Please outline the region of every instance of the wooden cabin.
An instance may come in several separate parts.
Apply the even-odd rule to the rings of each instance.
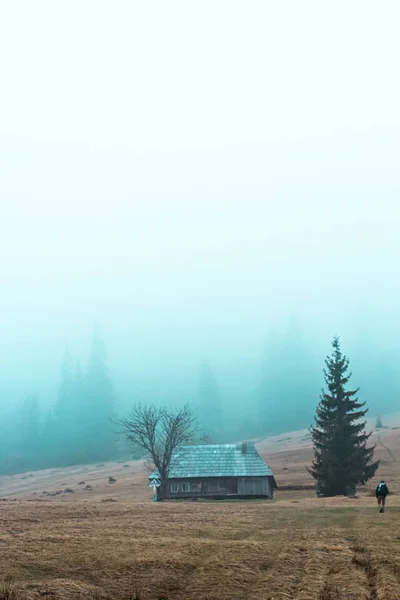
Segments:
[[[242,444],[206,445],[186,446],[181,448],[173,457],[165,495],[165,499],[185,499],[208,498],[216,499],[233,498],[273,498],[273,493],[277,486],[273,474],[258,453],[253,443],[246,442]],[[150,480],[158,477],[159,473],[155,472],[150,476]]]

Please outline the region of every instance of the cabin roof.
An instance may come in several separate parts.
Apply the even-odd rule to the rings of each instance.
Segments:
[[[172,458],[169,479],[211,477],[270,477],[274,475],[258,453],[254,445],[248,442],[243,444],[194,445],[182,447]],[[157,477],[156,471],[150,477]]]

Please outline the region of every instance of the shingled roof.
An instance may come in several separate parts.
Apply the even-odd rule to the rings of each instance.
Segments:
[[[195,445],[182,447],[177,454],[172,457],[169,479],[195,478],[224,477],[273,477],[271,470],[265,463],[258,453],[254,445],[248,442],[244,444]],[[150,478],[158,476],[155,471]]]

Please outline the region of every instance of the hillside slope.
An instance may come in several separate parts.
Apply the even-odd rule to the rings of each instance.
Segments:
[[[151,500],[152,493],[147,484],[147,471],[145,463],[141,461],[128,461],[123,463],[108,463],[101,465],[85,465],[60,469],[52,469],[11,476],[0,476],[0,499],[11,499],[72,501],[81,500],[109,500],[113,499],[142,501]],[[279,486],[283,488],[302,486],[309,487],[313,485],[313,480],[306,470],[306,465],[310,464],[313,456],[310,435],[307,430],[288,433],[256,442],[257,448],[274,473]],[[387,429],[374,430],[370,442],[376,446],[376,455],[381,461],[378,477],[387,479],[391,491],[400,493],[400,415],[395,415],[385,421],[391,426]],[[374,423],[369,423],[371,430]]]

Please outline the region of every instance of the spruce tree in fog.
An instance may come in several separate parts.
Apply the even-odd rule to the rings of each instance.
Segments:
[[[40,411],[37,398],[29,395],[23,402],[22,411],[21,438],[21,444],[22,464],[27,468],[33,468],[37,465],[39,452],[40,438]]]
[[[264,370],[259,395],[259,435],[273,434],[306,428],[312,416],[313,408],[313,399],[318,389],[317,378],[318,369],[315,367],[313,359],[297,325],[296,321],[292,319],[284,335],[280,335],[276,332],[271,332],[265,351],[264,360]]]
[[[86,410],[85,395],[85,377],[79,360],[74,366],[73,375],[74,414],[76,422],[73,431],[73,435],[71,442],[73,449],[74,463],[79,463],[85,462],[85,456],[86,422],[88,418],[88,411]]]
[[[271,331],[268,342],[265,347],[262,368],[261,384],[259,390],[259,435],[261,436],[276,432],[279,427],[280,418],[278,407],[280,395],[280,390],[282,390],[282,378],[280,374],[282,363],[281,357],[282,351],[282,343],[275,331]]]
[[[341,351],[339,338],[335,337],[332,343],[333,349],[332,355],[326,359],[326,366],[324,372],[327,389],[322,393],[320,401],[316,411],[315,424],[311,429],[315,458],[309,471],[316,481],[321,493],[326,496],[345,495],[359,484],[363,484],[373,477],[380,461],[373,462],[374,447],[367,448],[367,442],[371,434],[365,433],[365,402],[359,402],[357,398],[358,389],[354,390],[347,390],[347,385],[352,374],[348,372],[349,360]]]
[[[206,438],[211,443],[215,443],[220,441],[220,432],[222,428],[222,420],[223,418],[221,402],[217,380],[208,362],[204,362],[201,367],[199,380],[200,418],[200,425],[201,435]]]
[[[63,465],[73,463],[75,431],[77,426],[76,402],[74,386],[73,365],[73,361],[69,353],[66,351],[61,367],[61,380],[58,392],[58,396],[55,408],[55,421],[54,425],[56,434],[53,458],[57,464]]]
[[[42,433],[49,439],[43,441],[42,446],[53,452],[48,463],[60,466],[110,460],[115,457],[115,432],[111,419],[114,415],[114,396],[113,385],[107,369],[105,345],[99,336],[95,335],[92,341],[91,352],[86,372],[82,370],[80,363],[75,363],[67,352],[65,356],[61,368],[61,380],[53,422],[49,420]],[[50,435],[49,427],[53,427],[53,436]]]
[[[46,415],[41,431],[40,442],[40,468],[46,468],[56,466],[62,463],[58,455],[59,450],[58,439],[57,422],[51,409]]]
[[[84,450],[86,462],[113,459],[116,453],[116,438],[115,427],[111,420],[115,415],[115,400],[113,384],[108,371],[106,360],[106,352],[104,343],[99,336],[95,335],[92,342],[91,352],[87,372],[83,384],[83,410],[82,417],[84,421]]]

